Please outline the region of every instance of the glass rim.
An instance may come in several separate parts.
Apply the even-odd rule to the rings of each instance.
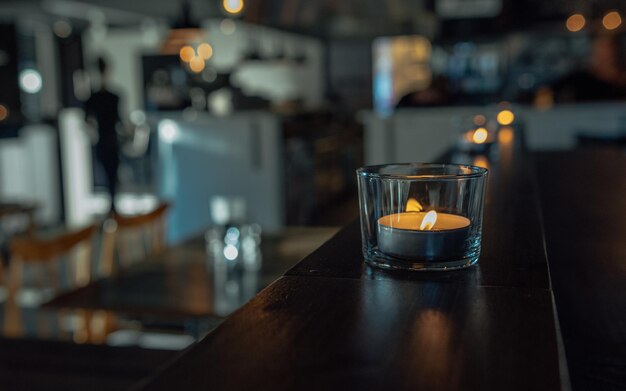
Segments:
[[[478,178],[486,176],[489,170],[487,168],[465,164],[443,163],[424,163],[418,162],[416,163],[391,163],[387,164],[363,166],[357,170],[357,175],[366,177],[384,179],[425,180],[423,181],[444,180],[452,180]],[[386,174],[383,174],[379,172],[383,167],[398,166],[406,168],[458,168],[471,171],[467,173],[451,174],[425,175]]]

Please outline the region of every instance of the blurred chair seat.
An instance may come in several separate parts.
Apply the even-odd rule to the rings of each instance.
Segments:
[[[90,225],[77,231],[61,234],[53,238],[41,239],[31,235],[17,237],[11,240],[9,244],[11,259],[9,266],[9,296],[12,297],[23,285],[23,274],[25,266],[32,266],[45,272],[39,274],[41,289],[50,288],[56,291],[61,290],[64,286],[71,287],[86,285],[91,279],[91,268],[92,240],[96,230],[96,225]],[[60,268],[63,258],[67,261],[64,268]],[[61,280],[60,271],[65,271],[65,278]]]
[[[116,214],[111,218],[105,221],[102,228],[101,248],[99,264],[99,277],[106,277],[116,273],[123,272],[123,269],[146,258],[150,254],[157,253],[163,250],[165,246],[165,214],[170,205],[166,203],[160,203],[153,211],[143,214],[128,216]],[[109,312],[97,311],[90,315],[91,341],[104,342],[111,333],[118,331],[119,325],[119,317]]]
[[[44,239],[30,235],[26,235],[14,238],[9,242],[11,257],[8,270],[8,291],[4,309],[5,313],[4,322],[4,335],[15,337],[22,335],[23,329],[21,307],[37,307],[44,301],[59,292],[88,284],[91,279],[92,240],[96,231],[96,225],[90,225],[82,229]],[[82,335],[83,340],[89,329],[83,328],[77,333]],[[39,322],[38,326],[45,326]]]
[[[120,271],[134,263],[141,261],[148,255],[161,252],[165,247],[165,215],[169,207],[168,203],[160,203],[157,208],[150,212],[143,214],[131,216],[127,216],[116,214],[104,223],[100,264],[100,275],[105,276]]]

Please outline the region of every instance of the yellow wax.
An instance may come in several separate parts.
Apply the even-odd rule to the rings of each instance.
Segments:
[[[412,230],[424,232],[433,231],[440,231],[460,229],[468,227],[470,224],[470,220],[463,216],[445,213],[437,213],[437,219],[432,229],[427,231],[419,229],[426,212],[406,212],[383,216],[378,221],[379,225],[382,225],[396,229]]]

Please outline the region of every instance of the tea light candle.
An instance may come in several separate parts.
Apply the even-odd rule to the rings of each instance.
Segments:
[[[378,219],[377,230],[378,236],[378,247],[381,252],[392,256],[409,260],[427,260],[448,259],[462,254],[465,241],[469,235],[470,220],[463,216],[445,213],[438,213],[434,211],[427,212],[407,212],[387,215]]]

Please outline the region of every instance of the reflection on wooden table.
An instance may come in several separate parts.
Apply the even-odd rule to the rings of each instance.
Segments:
[[[246,270],[225,259],[211,255],[207,250],[204,236],[199,236],[156,255],[149,256],[142,261],[128,267],[116,275],[99,279],[81,287],[64,292],[41,306],[36,303],[40,298],[29,305],[27,294],[21,293],[19,300],[6,300],[3,305],[3,335],[9,337],[31,337],[73,340],[77,342],[103,343],[107,341],[107,335],[116,329],[143,329],[190,334],[196,338],[217,325],[222,319],[245,303],[259,291],[279,277],[289,268],[324,242],[336,232],[337,228],[315,228],[291,227],[277,234],[263,235],[261,246],[262,263],[259,270]]]

